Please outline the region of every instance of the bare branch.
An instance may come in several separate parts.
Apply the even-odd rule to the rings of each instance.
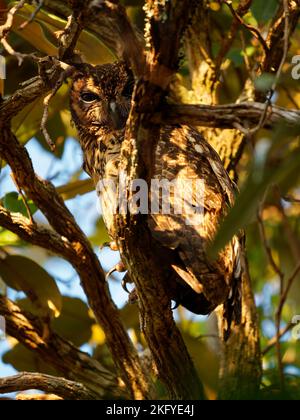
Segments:
[[[134,281],[138,293],[141,318],[141,325],[156,365],[159,376],[167,386],[171,397],[179,399],[193,398],[200,399],[204,398],[203,388],[180,333],[174,321],[168,296],[163,279],[166,275],[161,259],[161,250],[150,234],[145,218],[130,214],[126,215],[119,214],[116,218],[118,229],[117,235],[119,248],[129,271],[130,278]],[[152,167],[153,150],[159,131],[152,125],[150,130],[146,128],[155,109],[161,104],[172,77],[177,68],[180,43],[192,10],[195,4],[186,0],[178,2],[159,2],[148,0],[146,7],[146,12],[148,19],[148,41],[150,49],[147,55],[147,74],[138,81],[135,91],[134,102],[122,149],[122,160],[120,164],[120,170],[130,175],[127,180],[129,182],[133,179],[150,179],[150,172]]]
[[[5,317],[8,334],[16,339],[30,350],[39,354],[44,361],[53,367],[67,378],[83,384],[90,390],[92,394],[97,395],[99,399],[110,398],[118,398],[127,392],[118,385],[118,379],[98,362],[86,354],[80,351],[70,343],[51,331],[49,331],[49,336],[46,343],[43,338],[43,325],[39,319],[29,314],[23,313],[16,304],[4,297],[0,297],[0,314]]]
[[[65,400],[95,400],[100,396],[83,386],[85,385],[61,378],[35,373],[19,373],[21,374],[6,378],[0,378],[0,394],[6,394],[19,391],[36,390],[44,391],[49,394],[51,393],[61,397]]]
[[[223,39],[221,47],[217,57],[216,58],[216,67],[217,71],[219,71],[222,63],[227,54],[230,50],[236,38],[236,36],[240,27],[240,21],[234,18],[228,35],[224,38]],[[241,1],[240,1],[237,9],[236,10],[237,15],[241,18],[247,13],[251,6],[253,0],[243,0]]]
[[[188,124],[196,126],[200,126],[222,128],[237,128],[245,132],[249,131],[249,127],[254,127],[259,123],[261,116],[265,111],[265,104],[257,102],[243,102],[238,104],[231,104],[211,106],[207,105],[171,105],[165,106],[161,114],[154,114],[150,121],[157,123],[170,123],[175,121],[179,124]],[[297,110],[291,110],[273,105],[268,107],[264,121],[264,128],[272,129],[274,126],[282,124],[287,126],[296,127],[300,126],[300,112]]]
[[[263,351],[262,349],[262,355],[264,356],[268,353],[276,346],[278,341],[278,337],[276,333],[276,336],[272,338],[269,342],[267,346]],[[294,326],[294,324],[290,323],[285,327],[285,328],[280,331],[280,341]]]
[[[42,8],[44,4],[44,0],[39,0],[39,2],[37,6],[32,14],[29,19],[20,26],[20,29],[23,30],[31,23],[33,22],[38,14]]]
[[[102,327],[106,335],[108,345],[112,353],[113,359],[123,376],[124,380],[134,396],[139,399],[149,397],[149,383],[142,368],[137,354],[121,321],[119,313],[111,298],[102,268],[87,239],[51,183],[40,179],[35,175],[30,158],[26,150],[11,132],[7,122],[1,121],[0,155],[10,166],[19,185],[29,198],[33,200],[40,210],[45,214],[51,225],[62,238],[66,238],[77,254],[76,261],[73,260],[74,266],[81,279],[82,285],[98,322]]]
[[[15,14],[22,8],[23,8],[26,2],[26,0],[21,0],[13,7],[8,11],[7,15],[7,19],[5,23],[1,26],[0,27],[0,39],[6,38],[10,31],[13,25],[13,22]]]
[[[232,3],[231,1],[223,0],[223,3],[227,5],[229,8],[231,12],[234,17],[240,24],[241,25],[247,29],[258,39],[262,46],[265,52],[265,54],[268,54],[269,50],[268,46],[266,42],[258,28],[257,28],[252,25],[247,24],[242,18],[237,11],[233,8]]]

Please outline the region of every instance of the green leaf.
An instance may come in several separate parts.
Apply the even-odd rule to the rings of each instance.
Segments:
[[[19,213],[26,217],[29,217],[27,209],[25,205],[22,197],[16,192],[12,192],[7,194],[6,194],[2,200],[4,207],[8,210],[13,213]],[[29,209],[32,215],[37,212],[38,208],[35,205],[32,200],[28,200],[27,203]]]
[[[108,234],[104,223],[103,218],[99,218],[96,225],[96,230],[93,235],[89,237],[90,242],[95,246],[101,246],[106,243],[111,241],[111,239]]]
[[[18,344],[8,351],[2,356],[2,361],[6,364],[12,365],[17,371],[22,372],[38,372],[51,375],[57,375],[56,371],[48,365],[45,362],[36,352],[33,352],[26,348],[22,344]]]
[[[265,92],[269,91],[272,87],[275,80],[275,76],[269,73],[265,73],[255,80],[255,87],[258,91]]]
[[[264,23],[268,21],[274,17],[276,13],[278,6],[278,0],[254,0],[252,4],[251,9],[253,15],[259,23],[262,22]]]
[[[23,291],[35,306],[40,310],[40,314],[44,316],[51,316],[58,317],[62,308],[62,298],[55,281],[49,274],[49,273],[33,261],[25,257],[13,255],[14,256],[8,256],[4,259],[0,259],[0,275],[2,279],[9,287],[19,291]]]
[[[13,120],[12,128],[19,141],[24,144],[39,133],[40,133],[40,127],[43,114],[43,98],[39,98],[33,103],[24,108]],[[60,136],[68,136],[69,134],[66,128],[70,126],[71,123],[65,124],[65,119],[62,123],[62,112],[66,110],[68,102],[69,89],[68,85],[63,85],[59,90],[51,102],[49,110],[49,115],[47,127],[54,141]],[[74,134],[73,130],[70,134]]]
[[[21,246],[21,242],[22,243],[19,237],[11,232],[0,227],[0,246]]]
[[[60,316],[56,319],[52,321],[51,326],[54,331],[78,347],[80,347],[86,343],[88,343],[92,336],[92,328],[95,322],[89,314],[89,308],[81,299],[64,296],[62,298],[62,310]],[[23,310],[38,316],[39,314],[36,308],[29,299],[22,299],[17,301],[17,305]]]
[[[242,50],[237,48],[232,48],[227,55],[227,59],[228,57],[234,64],[237,67],[241,66],[244,63],[243,52]]]
[[[92,336],[92,328],[95,322],[89,314],[89,308],[81,299],[74,298],[63,296],[63,307],[62,312],[59,318],[55,319],[52,324],[53,328],[57,333],[73,343],[80,348],[84,344],[89,342]]]

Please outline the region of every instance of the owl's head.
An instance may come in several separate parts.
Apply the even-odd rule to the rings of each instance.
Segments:
[[[94,134],[103,129],[109,132],[124,129],[130,110],[131,101],[134,85],[134,79],[133,75],[123,62],[115,62],[117,63],[95,66],[84,64],[80,65],[77,72],[73,75],[73,82],[70,97],[70,104],[72,117],[76,125],[80,132]]]

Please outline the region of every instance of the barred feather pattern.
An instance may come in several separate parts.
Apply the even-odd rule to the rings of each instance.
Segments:
[[[148,225],[152,235],[168,256],[169,275],[168,279],[171,298],[191,311],[198,314],[209,314],[220,305],[223,305],[225,322],[224,337],[228,338],[232,321],[239,324],[241,317],[242,237],[235,236],[214,261],[208,257],[207,251],[217,232],[220,222],[234,202],[235,189],[218,155],[197,130],[190,126],[161,126],[159,138],[156,144],[154,165],[152,169],[153,179],[159,181],[166,180],[170,182],[176,181],[176,190],[170,192],[168,198],[171,211],[167,213],[157,212],[148,214]],[[84,155],[84,168],[93,179],[96,187],[101,180],[110,179],[118,183],[120,154],[125,130],[125,123],[130,107],[130,98],[124,96],[125,86],[132,85],[131,76],[122,62],[109,65],[93,67],[87,65],[75,75],[71,92],[71,108],[72,116],[79,133],[79,139]],[[111,238],[115,239],[114,213],[117,197],[114,189],[104,188],[101,192],[101,202],[104,220]],[[117,104],[119,117],[125,116],[122,128],[114,126],[115,118],[110,116],[108,109],[111,102]],[[100,100],[88,105],[82,102],[82,93],[88,90],[96,93]],[[200,199],[191,186],[197,179],[201,181],[202,188]],[[188,201],[182,208],[182,197],[189,197]],[[173,210],[179,208],[186,210],[179,214]]]

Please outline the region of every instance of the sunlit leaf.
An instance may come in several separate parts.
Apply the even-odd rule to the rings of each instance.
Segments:
[[[63,298],[63,308],[60,317],[56,319],[52,323],[53,329],[59,334],[79,347],[86,343],[88,343],[92,336],[92,328],[95,322],[89,314],[89,309],[87,305],[81,300],[77,298],[73,298],[65,296]]]
[[[62,307],[62,298],[55,281],[48,273],[48,272],[33,261],[23,256],[12,255],[0,260],[0,275],[5,283],[10,287],[18,291],[23,291],[37,308],[41,311],[42,314],[56,317],[60,314]]]
[[[104,223],[103,218],[99,218],[96,225],[96,229],[93,234],[89,238],[93,245],[97,246],[101,246],[106,243],[110,241],[111,239],[108,234]]]
[[[35,6],[26,4],[23,8],[18,11],[14,20],[13,30],[20,36],[35,47],[37,50],[49,55],[57,56],[58,52],[57,43],[57,33],[63,31],[66,25],[66,21],[63,19],[47,11],[42,10],[38,13],[33,22],[28,25],[23,29],[19,29],[21,25],[29,20],[35,9]],[[77,43],[77,49],[83,53],[86,61],[92,64],[101,64],[113,61],[115,57],[101,41],[92,34],[87,31],[83,31]],[[15,4],[14,1],[11,5]]]
[[[86,179],[88,180],[81,180],[73,182],[57,188],[58,193],[62,196],[64,200],[69,200],[74,198],[79,195],[83,195],[90,192],[94,190],[94,186],[92,180],[90,179]]]
[[[64,296],[62,298],[62,308],[61,313],[58,318],[52,320],[51,327],[54,331],[75,345],[80,347],[84,344],[89,342],[92,336],[92,327],[94,326],[95,322],[89,314],[89,308],[81,299]],[[35,315],[39,315],[37,308],[32,303],[29,299],[23,299],[17,301],[18,306],[20,306],[22,310],[33,313]]]
[[[0,227],[0,246],[19,246],[21,245],[21,241],[19,237],[11,232]]]

